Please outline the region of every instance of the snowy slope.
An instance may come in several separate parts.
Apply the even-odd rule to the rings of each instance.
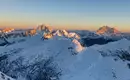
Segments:
[[[94,80],[128,80],[130,79],[129,74],[130,74],[130,70],[129,70],[124,62],[120,61],[116,62],[111,58],[103,58],[105,59],[101,59],[94,63],[93,61],[90,65],[90,67],[86,67],[85,70],[83,67],[83,70],[81,66],[79,71],[79,69],[78,69],[74,72],[76,73],[71,74],[63,79],[64,80],[87,80],[85,79]],[[84,63],[85,65],[85,62]]]
[[[130,40],[125,39],[121,39],[121,40],[115,42],[111,42],[107,44],[103,45],[95,45],[90,47],[96,50],[104,52],[108,54],[114,54],[112,55],[116,54],[115,51],[118,50],[125,50],[129,51],[130,47]]]
[[[129,60],[128,62],[125,62],[121,60],[115,61],[113,56],[105,57],[101,56],[101,53],[98,52],[98,50],[102,50],[101,49],[107,52],[107,49],[111,49],[113,51],[117,49],[121,49],[120,48],[124,49],[128,49],[130,45],[130,41],[129,41],[125,39],[122,40],[108,44],[104,45],[103,46],[99,45],[95,47],[94,46],[89,48],[83,52],[81,54],[77,55],[77,57],[73,63],[71,64],[71,68],[67,64],[66,68],[68,66],[70,70],[70,72],[66,74],[63,78],[63,80],[87,80],[85,79],[94,80],[129,80],[130,78],[129,73],[130,75],[130,70],[128,66],[127,65],[129,62],[130,64]]]
[[[5,41],[2,39],[0,39],[0,44],[4,43]]]
[[[7,46],[0,47],[0,56],[7,55],[8,55],[6,60],[9,62],[7,63],[18,62],[21,57],[22,57],[23,61],[22,66],[26,65],[30,65],[37,62],[37,60],[47,59],[48,58],[52,57],[55,64],[57,64],[59,69],[61,69],[62,73],[61,77],[60,75],[60,80],[87,80],[85,79],[92,80],[129,80],[130,78],[129,73],[130,75],[130,70],[127,65],[128,62],[124,62],[121,60],[115,61],[113,56],[105,57],[103,57],[99,51],[100,50],[107,52],[107,49],[116,49],[121,49],[119,48],[125,49],[129,47],[130,43],[130,41],[129,41],[125,39],[115,42],[109,43],[105,45],[95,45],[91,47],[86,48],[82,48],[82,47],[79,42],[76,41],[78,40],[68,39],[70,38],[60,37],[56,36],[48,40],[42,40],[40,35],[36,35],[36,36],[26,38],[26,41],[19,43],[14,44]],[[6,74],[10,76],[15,75],[19,77],[19,76],[23,76],[23,72],[25,75],[25,72],[15,71],[17,68],[17,66],[13,67],[15,65],[11,65],[12,68],[10,68],[8,73]],[[8,69],[8,66],[5,65],[6,69]],[[1,70],[3,70],[2,72],[4,71],[3,67]]]
[[[121,60],[115,61],[114,58],[116,57],[111,56],[105,57],[101,56],[101,53],[97,50],[102,50],[107,53],[108,53],[112,54],[107,50],[110,49],[114,52],[116,49],[120,49],[120,48],[124,49],[124,50],[129,48],[130,44],[130,41],[129,41],[125,39],[115,42],[110,43],[102,46],[103,45],[96,45],[88,48],[83,52],[81,54],[77,55],[77,59],[75,59],[75,61],[70,69],[70,72],[63,77],[63,80],[87,80],[85,79],[94,80],[129,80],[130,78],[129,73],[130,75],[130,70],[128,66],[126,65],[130,63],[130,61],[125,61],[125,62]]]
[[[75,55],[80,52],[81,52],[83,48],[81,47],[80,42],[79,44],[77,40],[72,41],[74,40],[72,40],[67,38],[61,37],[58,38],[56,37],[53,38],[48,40],[42,40],[40,35],[37,35],[32,37],[28,37],[27,36],[26,41],[19,43],[17,43],[7,46],[0,47],[0,53],[1,51],[0,55],[2,56],[6,56],[6,54],[8,58],[6,59],[5,58],[5,62],[7,60],[8,62],[9,63],[16,62],[22,58],[23,59],[22,63],[23,61],[22,65],[30,65],[34,63],[35,63],[37,58],[40,60],[45,59],[47,59],[51,57],[54,57],[55,61],[59,66],[59,67],[64,65],[64,67],[60,67],[63,69],[65,68],[65,65],[67,65],[69,61],[73,60],[71,59],[72,58],[68,59],[66,58],[68,57],[75,57],[72,55]],[[17,68],[18,67],[10,66],[8,67],[13,67],[12,71],[10,68],[10,70],[7,74],[11,75],[15,74],[13,75],[17,74],[15,73],[12,74],[13,69]],[[2,62],[0,65],[8,69],[7,65],[2,65]],[[3,72],[4,71],[7,70],[2,68]],[[19,76],[22,74],[18,74],[15,76]],[[62,60],[62,59],[66,61],[65,62],[63,61]]]
[[[10,77],[1,72],[0,73],[0,80],[15,80]]]

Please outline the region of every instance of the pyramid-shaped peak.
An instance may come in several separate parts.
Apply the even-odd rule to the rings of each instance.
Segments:
[[[37,29],[37,30],[44,31],[52,32],[53,31],[52,27],[44,25],[45,24],[42,24],[38,26]]]
[[[102,27],[97,30],[97,34],[116,34],[121,32],[119,31],[115,28],[110,27],[108,26],[104,26]]]

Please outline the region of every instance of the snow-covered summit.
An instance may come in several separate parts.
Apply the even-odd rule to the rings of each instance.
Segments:
[[[102,26],[104,27],[99,28],[96,33],[98,34],[105,35],[115,35],[120,33],[121,32],[117,30],[117,29],[106,26]]]
[[[62,36],[67,36],[69,33],[65,30],[57,30],[57,31],[53,33],[53,35]]]
[[[52,27],[48,26],[41,24],[43,25],[39,25],[37,28],[38,32],[39,31],[52,32],[53,31]]]
[[[0,30],[0,32],[5,33],[9,33],[15,30],[14,28],[4,28]]]
[[[38,26],[37,30],[43,31],[43,36],[47,38],[48,36],[48,38],[52,38],[54,36],[61,36],[59,37],[63,36],[69,38],[73,38],[80,39],[80,36],[77,34],[73,32],[69,32],[63,29],[64,30],[60,29],[62,30],[53,30],[53,28],[49,26],[41,25],[39,26]],[[45,34],[45,35],[44,36],[44,34]]]
[[[65,30],[58,30],[52,35],[56,36],[54,35],[60,36],[64,36],[68,38],[71,38],[80,39],[80,36],[74,32],[68,32]]]

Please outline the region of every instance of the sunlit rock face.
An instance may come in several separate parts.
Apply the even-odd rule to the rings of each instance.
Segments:
[[[80,36],[77,34],[73,32],[70,32],[70,33],[65,30],[58,30],[52,35],[62,36],[66,36],[64,37],[71,38],[80,39]]]
[[[15,30],[14,28],[5,28],[0,31],[0,32],[7,33],[9,33]]]
[[[57,31],[53,33],[53,35],[62,36],[67,36],[68,34],[69,33],[65,30],[57,30]]]
[[[50,33],[44,33],[44,36],[43,34],[44,39],[49,39],[53,37],[54,36]]]
[[[43,25],[39,25],[37,28],[38,31],[43,31],[45,26],[46,25],[41,24]]]
[[[102,26],[104,27],[99,28],[96,33],[99,34],[119,34],[121,32],[117,30],[117,29],[106,26]]]
[[[39,25],[37,28],[38,31],[43,31],[48,32],[52,32],[54,30],[49,26],[48,26],[41,24],[43,25]]]
[[[52,27],[46,26],[44,28],[45,31],[51,33],[53,31]]]
[[[80,39],[80,36],[75,33],[69,33],[68,36],[70,38]]]
[[[36,32],[37,34],[36,29],[31,29],[26,31],[25,30],[25,35],[28,36],[32,36],[36,34]]]
[[[64,37],[63,38],[72,40],[72,42],[75,46],[75,50],[76,52],[80,52],[84,49],[83,48],[78,40],[80,39],[80,36],[77,34],[73,32],[70,32],[70,33],[67,31],[63,29],[64,30],[57,30],[52,32],[52,28],[48,27],[46,27],[44,28],[43,39],[48,39],[52,38],[56,36],[60,38],[60,37]]]

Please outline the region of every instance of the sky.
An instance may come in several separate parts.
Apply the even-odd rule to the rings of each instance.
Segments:
[[[0,27],[6,27],[25,28],[32,28],[38,25],[43,24],[51,26],[55,28],[70,29],[82,29],[95,30],[102,26],[106,25],[108,26],[117,28],[122,31],[125,31],[129,32],[130,30],[130,0],[0,0]]]

